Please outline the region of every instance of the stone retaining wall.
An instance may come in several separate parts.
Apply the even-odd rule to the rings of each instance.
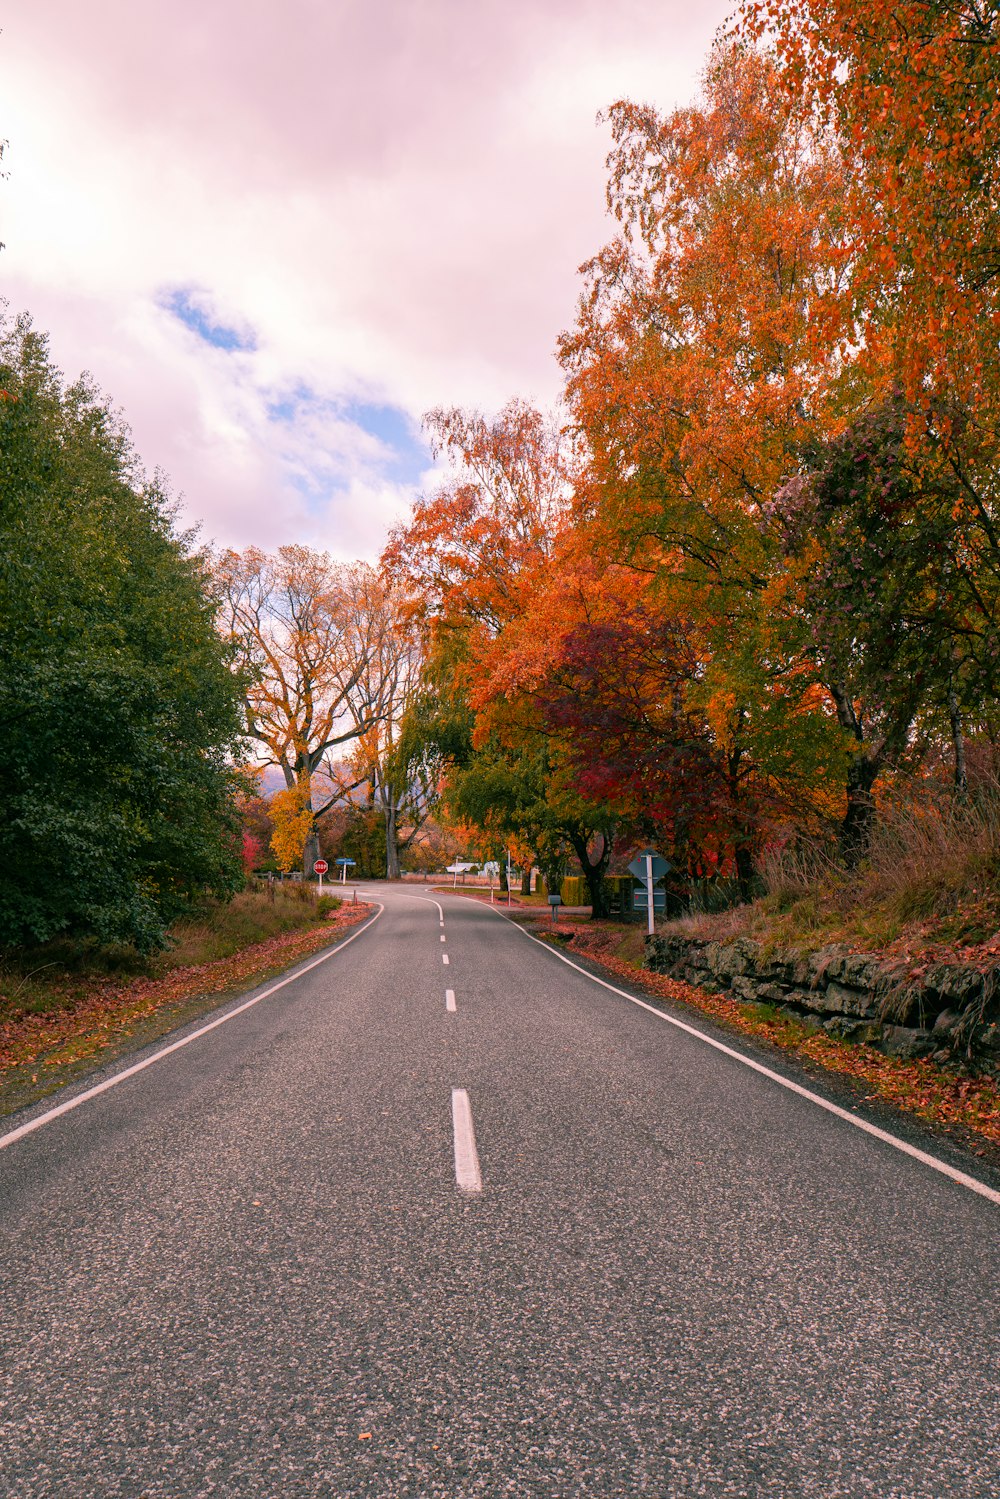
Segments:
[[[979,1068],[1000,1075],[1000,969],[981,970],[952,964],[929,965],[918,972],[891,968],[870,955],[853,953],[838,944],[808,954],[778,950],[765,951],[745,938],[722,944],[673,934],[647,937],[644,966],[703,988],[728,992],[741,1001],[772,1004],[804,1024],[843,1038],[865,1041],[890,1054],[908,1057],[930,1056],[939,1063],[976,1061]]]

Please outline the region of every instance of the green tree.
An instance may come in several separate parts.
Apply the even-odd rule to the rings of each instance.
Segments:
[[[909,407],[899,395],[862,415],[842,435],[815,449],[808,468],[787,484],[774,500],[792,565],[798,575],[798,608],[808,627],[808,651],[853,745],[841,842],[849,858],[862,852],[874,810],[873,789],[883,773],[920,758],[945,721],[951,738],[956,786],[965,786],[965,722],[978,724],[983,704],[995,699],[997,688],[997,627],[1000,616],[1000,574],[991,517],[966,503],[966,494],[940,444],[908,440]]]
[[[197,892],[230,893],[241,881],[231,765],[239,734],[238,690],[215,628],[199,559],[188,537],[177,535],[161,484],[142,475],[124,425],[85,379],[67,387],[50,360],[45,339],[24,317],[0,322],[0,715],[6,733],[0,783],[0,943],[27,946],[60,934],[156,946],[169,922]]]

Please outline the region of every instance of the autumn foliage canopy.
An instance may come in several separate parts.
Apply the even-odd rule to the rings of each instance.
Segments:
[[[386,556],[421,600],[428,653],[428,744],[436,745],[446,806],[496,844],[519,845],[544,866],[572,852],[590,878],[606,869],[610,849],[652,837],[688,882],[729,873],[745,892],[763,850],[797,837],[836,838],[849,862],[861,854],[881,786],[946,765],[963,789],[968,738],[996,732],[998,525],[1000,24],[994,7],[949,3],[864,6],[854,0],[764,0],[750,4],[708,59],[699,103],[666,115],[624,99],[610,106],[607,202],[618,232],[585,266],[576,323],[559,338],[565,404],[553,420],[515,400],[493,420],[474,413],[434,412],[429,423],[454,472],[393,536]]]

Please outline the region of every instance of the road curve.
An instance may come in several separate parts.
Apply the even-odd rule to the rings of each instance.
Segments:
[[[208,1496],[658,1496],[991,1499],[1000,1491],[1000,1323],[997,1282],[1000,1207],[598,985],[475,901],[375,886],[384,914],[343,949],[172,1050],[161,1043],[129,1061],[151,1063],[0,1149],[0,1494],[6,1499]],[[4,1122],[6,1134],[46,1112]]]

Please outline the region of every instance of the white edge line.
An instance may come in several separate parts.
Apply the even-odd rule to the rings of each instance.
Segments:
[[[456,1013],[456,1003],[454,990],[450,989],[446,989],[445,998],[447,1012]]]
[[[452,1106],[456,1184],[460,1191],[470,1193],[482,1191],[482,1181],[468,1094],[465,1089],[452,1088]]]
[[[434,905],[437,909],[439,914],[439,925],[444,926],[444,914],[442,904],[431,897],[416,894],[410,891],[398,890],[393,889],[392,893],[401,896],[405,898],[417,900]]]
[[[135,1064],[38,1116],[0,1138],[0,1149],[5,1148],[57,1118],[70,1112],[89,1100],[113,1088],[162,1059],[228,1022],[328,960],[361,935],[383,914],[385,907],[380,905],[378,911],[354,932],[329,950],[262,992],[221,1016]]]
[[[1000,1206],[1000,1192],[928,1153],[829,1101],[688,1024],[589,972],[557,950],[526,931],[501,911],[481,904],[555,957],[592,981],[709,1046],[864,1132],[929,1167],[959,1185]]]

